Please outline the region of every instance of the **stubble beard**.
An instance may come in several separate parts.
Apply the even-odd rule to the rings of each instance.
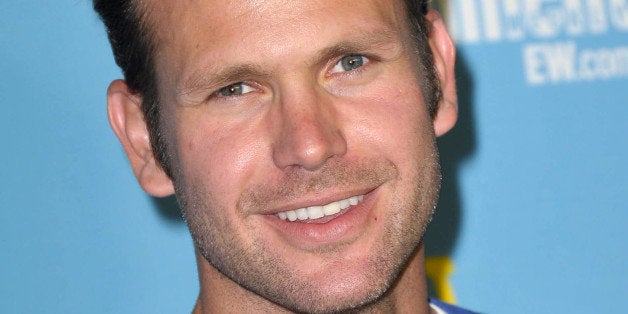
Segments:
[[[261,239],[244,239],[236,232],[246,226],[237,226],[222,213],[232,210],[216,203],[217,199],[202,182],[184,182],[181,171],[175,171],[175,185],[176,193],[197,249],[213,267],[228,278],[249,291],[287,309],[299,312],[322,313],[353,310],[358,311],[362,308],[369,307],[382,300],[398,278],[422,240],[423,233],[434,211],[440,185],[440,169],[434,143],[430,152],[425,154],[414,173],[404,176],[400,174],[392,163],[386,163],[366,161],[357,165],[353,164],[333,165],[316,177],[289,178],[276,189],[270,188],[253,189],[240,200],[238,207],[255,206],[263,207],[266,200],[277,198],[284,199],[290,195],[299,195],[305,188],[326,187],[333,181],[339,187],[364,180],[386,181],[395,176],[390,190],[396,191],[387,205],[391,208],[382,211],[385,224],[384,231],[359,274],[363,278],[358,278],[359,286],[352,286],[350,282],[339,282],[338,287],[349,286],[343,293],[332,293],[299,276],[297,271],[290,268],[281,257],[273,254],[274,250]],[[343,263],[342,256],[337,256],[337,260],[331,262],[350,271],[354,265]],[[335,250],[341,251],[342,247],[325,247],[326,256],[334,256]]]

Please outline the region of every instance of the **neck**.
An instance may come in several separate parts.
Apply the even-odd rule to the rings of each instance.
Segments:
[[[221,313],[225,312],[238,313],[290,313],[290,311],[249,291],[223,275],[210,265],[204,257],[196,251],[200,283],[200,292],[193,313],[197,314],[204,313]],[[415,251],[397,280],[385,295],[376,302],[365,307],[358,312],[364,313],[410,313],[425,314],[430,313],[429,309],[424,263],[424,254],[423,243]]]

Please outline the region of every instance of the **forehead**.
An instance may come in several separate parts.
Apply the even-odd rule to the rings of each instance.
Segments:
[[[236,26],[243,28],[252,28],[258,23],[263,23],[267,26],[274,26],[291,27],[285,22],[316,22],[316,16],[323,18],[327,15],[354,17],[359,15],[364,18],[363,22],[380,19],[386,22],[393,22],[402,15],[405,17],[405,5],[401,1],[393,0],[388,1],[366,0],[326,0],[322,1],[304,0],[242,0],[236,1],[214,0],[138,0],[144,18],[162,41],[166,41],[182,32],[194,30],[198,27],[203,27],[204,31],[216,32]]]
[[[242,62],[251,62],[243,59],[271,60],[286,57],[286,54],[312,51],[356,33],[381,32],[401,34],[407,32],[405,5],[400,1],[355,0],[296,1],[276,0],[263,1],[255,0],[228,1],[220,0],[143,0],[142,5],[146,23],[153,32],[156,48],[156,68],[176,68],[181,75],[189,69],[203,63],[208,63],[207,59],[217,62],[235,61],[240,57]],[[169,73],[168,79],[179,79],[175,73]]]

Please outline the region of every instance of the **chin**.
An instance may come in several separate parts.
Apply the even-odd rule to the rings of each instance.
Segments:
[[[401,267],[397,265],[392,265],[381,260],[372,260],[363,265],[346,261],[333,267],[331,271],[328,269],[325,275],[318,274],[306,276],[311,280],[294,285],[287,289],[280,289],[283,295],[276,295],[277,291],[265,296],[270,300],[286,308],[297,312],[318,313],[327,313],[348,311],[361,309],[379,301],[385,296],[399,275]],[[298,277],[303,274],[292,274]]]
[[[358,291],[351,290],[342,292],[342,294],[336,294],[324,293],[317,296],[311,296],[305,299],[299,300],[291,300],[291,302],[285,302],[289,300],[282,300],[278,303],[283,307],[297,312],[316,313],[330,313],[343,312],[361,309],[379,301],[385,293],[386,289],[369,287],[368,289],[358,289]]]

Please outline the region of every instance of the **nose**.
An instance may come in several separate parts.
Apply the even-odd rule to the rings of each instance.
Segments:
[[[279,96],[277,109],[273,123],[277,131],[273,147],[273,160],[276,166],[281,169],[292,167],[302,168],[310,171],[314,171],[322,167],[327,160],[335,156],[340,156],[346,154],[347,144],[339,125],[337,112],[333,105],[333,99],[323,90],[317,90],[313,88],[291,88],[290,90],[284,89]]]

